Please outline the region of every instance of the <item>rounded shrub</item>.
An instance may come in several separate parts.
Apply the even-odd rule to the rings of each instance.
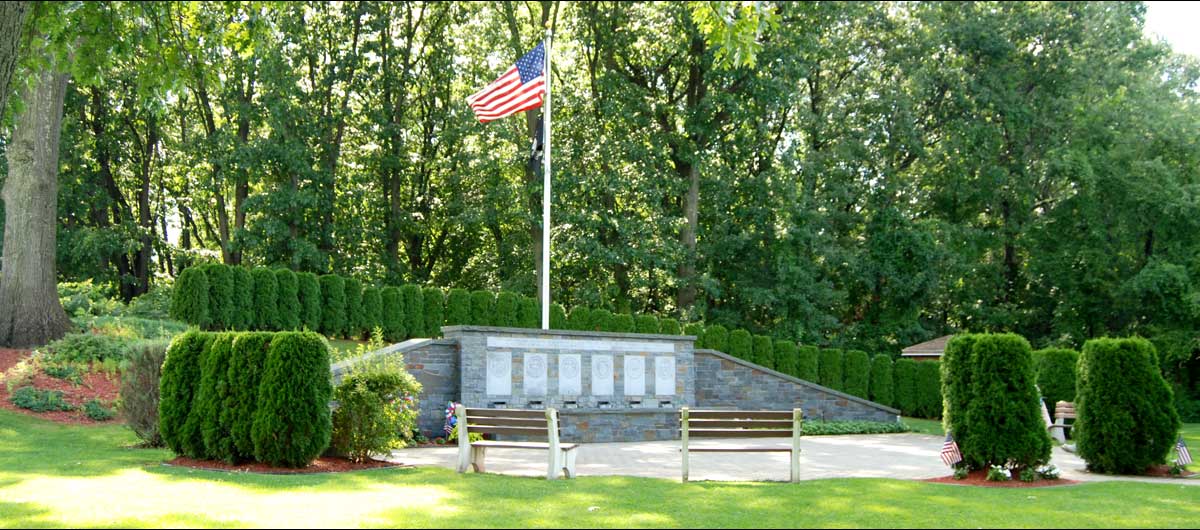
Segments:
[[[275,271],[278,288],[277,295],[278,311],[280,328],[284,330],[295,330],[301,328],[301,307],[299,299],[299,289],[297,276],[293,271],[286,269],[280,269]]]
[[[661,317],[659,320],[659,326],[658,333],[666,335],[681,335],[681,330],[679,321],[673,318],[667,317]]]
[[[722,324],[705,327],[703,340],[705,349],[706,348],[732,354],[729,350],[729,331]]]
[[[472,306],[471,294],[467,289],[456,288],[450,290],[447,297],[445,307],[445,321],[447,326],[458,326],[471,324]]]
[[[171,344],[167,352],[162,369],[162,378],[160,382],[159,432],[168,448],[179,455],[198,456],[204,452],[204,444],[198,421],[188,422],[201,376],[201,368],[208,345],[212,338],[211,334],[195,331],[189,331],[177,337]]]
[[[227,380],[228,387],[222,412],[223,422],[228,425],[238,460],[252,460],[254,456],[254,444],[252,436],[252,428],[256,412],[262,371],[272,339],[276,334],[265,332],[238,333],[234,338]]]
[[[1150,341],[1139,338],[1120,339],[1093,339],[1085,343],[1080,357],[1076,403],[1078,417],[1073,429],[1079,454],[1086,462],[1089,470],[1102,473],[1141,474],[1150,466],[1163,463],[1171,449],[1181,423],[1173,404],[1172,393],[1156,365],[1157,353]]]
[[[552,329],[562,330],[569,329],[567,314],[564,307],[560,304],[556,303],[552,303],[550,313],[550,323]]]
[[[975,453],[963,450],[970,442],[970,426],[967,415],[968,407],[972,400],[973,392],[974,347],[976,335],[971,334],[958,334],[951,338],[947,343],[940,361],[942,392],[944,397],[943,426],[954,436],[962,451],[966,467],[974,469],[983,469],[985,464],[969,459]]]
[[[534,298],[520,295],[518,307],[518,327],[529,329],[536,329],[541,327],[541,323],[540,304]]]
[[[735,357],[752,362],[754,362],[753,351],[753,340],[752,336],[747,330],[741,329],[736,329],[728,334],[727,347],[726,353]]]
[[[280,329],[280,321],[278,311],[278,285],[277,278],[272,270],[265,268],[256,268],[251,270],[254,293],[254,305],[256,316],[255,329],[267,331]]]
[[[193,407],[192,415],[198,417],[204,448],[203,458],[220,460],[233,464],[236,460],[236,453],[229,427],[222,419],[229,420],[228,416],[223,417],[221,413],[228,396],[228,379],[234,333],[219,333],[214,336],[204,357],[201,369],[201,376]]]
[[[660,324],[658,318],[652,315],[643,314],[634,317],[633,327],[635,333],[650,334],[656,334],[660,333]]]
[[[237,308],[235,298],[235,286],[232,268],[224,264],[207,264],[203,268],[209,287],[210,329],[223,330],[230,330],[235,328]]]
[[[209,306],[209,286],[206,275],[201,267],[189,267],[181,272],[175,283],[170,310],[171,317],[175,319],[200,328],[209,328],[211,321]]]
[[[635,321],[633,315],[621,313],[613,315],[609,327],[606,331],[624,333],[630,333],[634,331]]]
[[[1034,352],[1036,367],[1038,387],[1044,400],[1048,405],[1048,410],[1053,411],[1057,401],[1075,402],[1076,386],[1076,374],[1079,357],[1079,353],[1071,349],[1051,348]]]
[[[963,450],[972,452],[971,462],[977,462],[987,466],[996,465],[1019,469],[1044,464],[1050,457],[1051,443],[1042,414],[1037,408],[1041,405],[1036,388],[1031,347],[1024,338],[1014,334],[981,334],[974,336],[971,402],[967,406],[968,442]]]
[[[121,403],[120,412],[126,424],[145,445],[151,447],[158,447],[164,445],[159,430],[158,414],[160,399],[160,385],[162,370],[169,342],[161,340],[139,341],[129,346],[126,356],[126,362],[121,372],[121,385],[120,389]]]
[[[581,331],[590,329],[591,317],[591,310],[585,306],[574,306],[567,317],[567,325],[568,329]]]
[[[844,391],[849,394],[866,399],[869,395],[868,391],[870,371],[870,358],[866,352],[858,350],[845,351],[843,372],[844,384]]]
[[[934,419],[941,416],[943,403],[941,390],[940,363],[932,361],[926,361],[917,363],[916,386],[917,412],[921,417]]]
[[[297,273],[297,296],[300,309],[300,327],[312,331],[317,331],[321,330],[322,304],[319,281],[316,275],[310,272]]]
[[[334,452],[359,462],[365,461],[373,455],[386,453],[392,449],[404,446],[412,437],[418,413],[416,397],[420,394],[421,386],[404,368],[401,362],[376,365],[367,370],[354,371],[347,375],[333,391],[333,398],[338,404],[332,415],[332,431],[331,446]]]
[[[834,390],[844,391],[844,354],[842,350],[838,349],[822,349],[820,353],[818,369],[820,382],[821,385]]]
[[[470,321],[469,324],[479,326],[488,326],[493,324],[494,315],[496,308],[496,298],[494,294],[489,291],[479,290],[471,293]]]
[[[900,409],[903,415],[914,416],[917,408],[916,380],[917,362],[907,358],[902,358],[895,361],[893,367],[895,408]],[[960,448],[963,442],[959,441]]]
[[[445,295],[441,289],[436,287],[427,287],[422,290],[422,308],[424,312],[424,322],[425,336],[432,338],[441,336],[441,329],[445,324]]]
[[[894,408],[893,379],[893,360],[888,354],[878,354],[871,361],[871,370],[868,388],[871,401]]]
[[[596,309],[591,311],[591,320],[586,329],[590,331],[610,331],[614,325],[613,322],[614,315],[610,310],[604,309]]]
[[[774,342],[773,349],[775,360],[775,370],[794,377],[798,376],[797,375],[798,348],[794,341],[780,339]]]
[[[234,299],[235,313],[233,323],[233,329],[240,331],[250,330],[256,326],[256,318],[254,304],[254,295],[253,280],[249,268],[238,266],[230,268],[234,286]]]
[[[363,319],[362,325],[367,334],[376,339],[374,335],[376,329],[382,329],[383,325],[382,316],[382,298],[380,290],[376,287],[372,286],[363,287],[362,293]]]
[[[406,331],[402,297],[399,288],[390,286],[382,289],[381,293],[382,311],[382,324],[384,331],[384,339],[390,342],[400,342],[406,338]]]
[[[820,350],[815,346],[800,345],[797,351],[797,366],[796,377],[803,380],[815,383],[819,383],[819,362]]]
[[[347,328],[346,314],[345,280],[340,276],[335,274],[320,275],[319,281],[321,294],[323,300],[322,311],[321,333],[329,337],[337,337],[342,336]]]
[[[767,368],[776,369],[776,357],[774,349],[774,342],[771,337],[763,335],[755,335],[753,338],[753,352],[754,362]]]
[[[496,296],[496,301],[493,325],[504,327],[516,327],[519,323],[519,316],[520,300],[517,294],[509,291],[502,291]]]
[[[703,324],[696,322],[686,324],[683,328],[683,335],[696,337],[695,344],[695,348],[709,348],[703,339],[705,330]]]
[[[255,460],[277,466],[303,467],[322,453],[330,444],[332,426],[329,405],[332,394],[330,379],[330,357],[327,344],[323,338],[311,332],[280,333],[273,338],[263,367],[252,431]]]

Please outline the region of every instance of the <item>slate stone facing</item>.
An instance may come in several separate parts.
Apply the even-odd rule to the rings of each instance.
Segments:
[[[371,357],[402,355],[407,369],[422,385],[422,392],[418,399],[418,429],[429,439],[445,436],[443,428],[445,407],[449,401],[458,402],[460,394],[459,355],[458,341],[439,339],[419,339],[404,342],[367,354]],[[333,367],[333,378],[335,382],[340,380],[348,363],[339,363]]]

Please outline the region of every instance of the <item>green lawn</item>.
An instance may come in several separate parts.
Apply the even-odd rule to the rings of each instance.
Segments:
[[[941,436],[945,435],[941,420],[933,420],[908,417],[902,417],[902,423],[912,428],[915,433],[927,434]]]
[[[893,480],[828,480],[800,483],[680,483],[665,480],[586,476],[569,482],[473,474],[461,476],[443,469],[380,470],[324,476],[271,476],[195,471],[158,465],[169,456],[167,451],[126,448],[136,439],[120,426],[64,427],[0,410],[0,527],[194,526],[207,527],[281,526],[518,527],[528,526],[613,527],[731,527],[735,526],[888,527],[1069,527],[1130,526],[1193,527],[1200,516],[1199,489],[1190,486],[1112,483],[1030,490],[984,489]]]

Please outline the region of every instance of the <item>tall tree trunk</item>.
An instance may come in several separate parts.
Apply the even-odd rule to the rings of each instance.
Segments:
[[[152,248],[154,233],[154,218],[151,212],[150,199],[150,186],[154,157],[157,150],[158,137],[159,133],[156,116],[150,114],[147,118],[147,131],[140,168],[141,178],[140,187],[138,195],[138,220],[141,231],[141,248],[137,253],[134,268],[136,283],[133,290],[136,297],[149,291]]]
[[[20,56],[20,46],[25,20],[30,10],[28,1],[16,1],[12,2],[0,2],[0,116],[6,110],[7,97],[10,83]]]
[[[684,211],[686,223],[681,229],[680,239],[686,254],[683,261],[678,268],[678,278],[680,283],[677,295],[677,307],[681,310],[686,310],[694,305],[697,294],[694,278],[696,270],[696,252],[698,225],[699,191],[699,169],[695,163],[689,163],[687,169],[688,191],[684,201]]]
[[[5,204],[5,216],[2,277],[0,286],[0,346],[23,347],[43,345],[64,335],[72,325],[59,301],[56,285],[56,235],[58,156],[67,74],[47,69],[39,73],[32,86],[22,91],[23,110],[16,116],[12,142],[9,148],[9,173],[1,195]]]

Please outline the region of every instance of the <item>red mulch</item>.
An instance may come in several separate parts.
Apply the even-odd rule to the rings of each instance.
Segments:
[[[1077,484],[1080,482],[1067,479],[1048,480],[1040,479],[1033,482],[1024,482],[1016,478],[1008,481],[986,481],[987,472],[984,470],[969,472],[967,478],[959,480],[951,476],[940,477],[921,480],[925,482],[951,484],[971,486],[1006,488],[1022,488],[1037,487],[1060,486]]]
[[[1197,473],[1185,470],[1179,475],[1172,475],[1170,471],[1172,466],[1166,465],[1156,465],[1148,469],[1140,476],[1144,476],[1160,478],[1187,478],[1195,475]]]
[[[303,468],[292,468],[276,467],[261,463],[251,463],[232,465],[220,461],[200,460],[184,457],[177,457],[165,463],[166,465],[193,468],[202,470],[270,474],[298,474],[333,473],[385,468],[407,468],[412,466],[403,464],[374,460],[358,463],[343,458],[327,457],[321,457]]]
[[[90,419],[82,412],[82,405],[93,398],[98,399],[110,408],[119,395],[119,376],[90,372],[82,375],[82,384],[77,386],[72,382],[51,377],[39,372],[33,377],[32,384],[35,388],[46,390],[58,390],[63,392],[65,401],[76,407],[76,410],[38,413],[16,407],[10,400],[6,384],[0,384],[0,408],[13,411],[63,424],[78,425],[90,425],[102,423],[111,423],[118,420],[99,422]],[[30,355],[30,351],[24,350],[0,349],[0,373],[5,372]]]

